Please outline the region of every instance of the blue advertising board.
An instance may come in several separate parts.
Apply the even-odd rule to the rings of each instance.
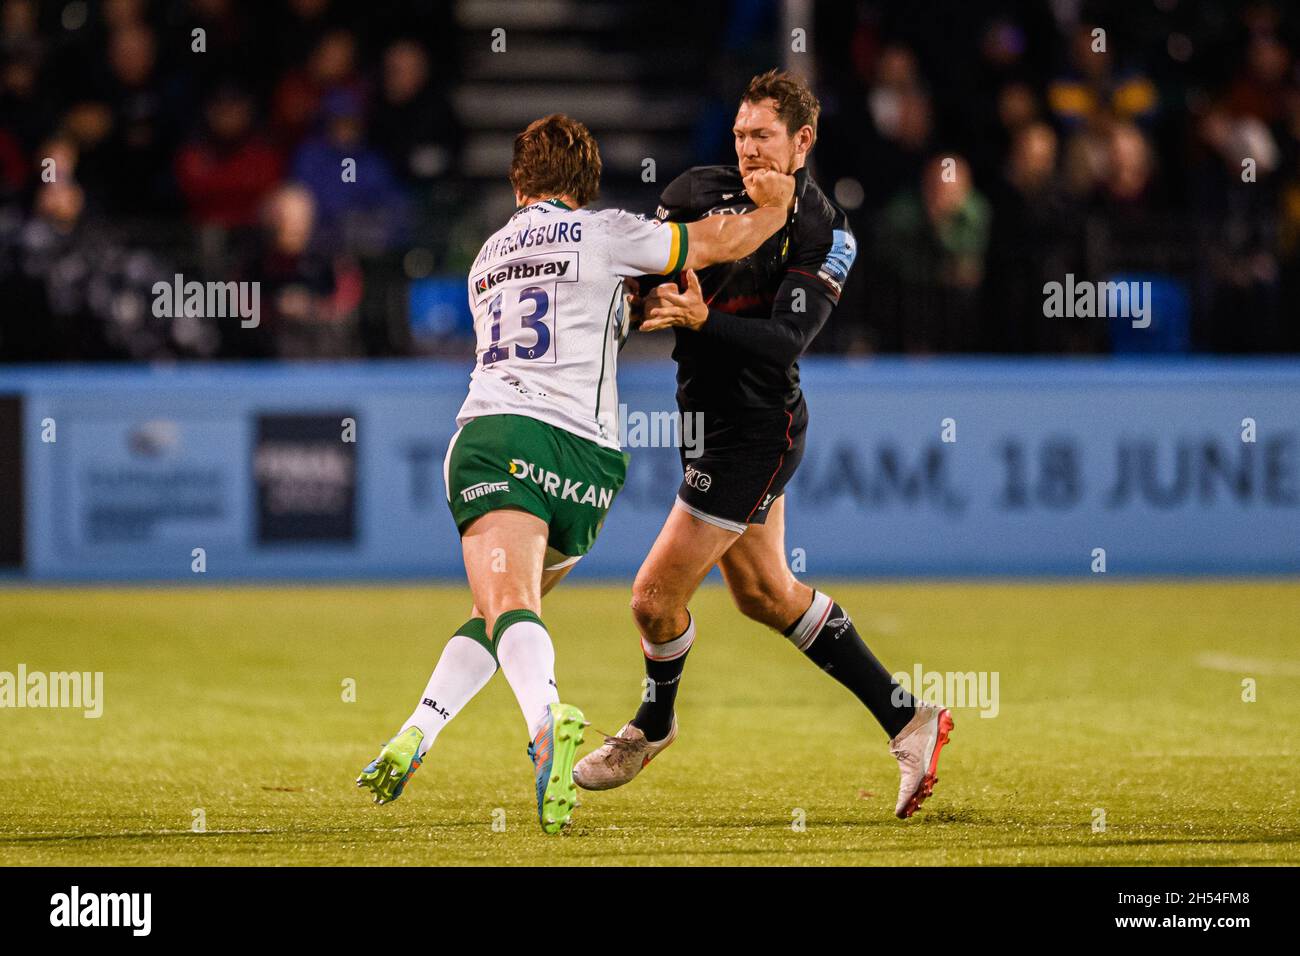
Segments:
[[[809,576],[1091,574],[1103,552],[1107,575],[1300,573],[1300,363],[1263,360],[809,360],[802,371],[811,417],[804,460],[788,490],[787,549]],[[147,580],[459,578],[463,567],[443,488],[442,461],[469,375],[463,364],[423,362],[0,370],[0,392],[22,396],[25,576],[38,580]],[[681,474],[678,452],[663,425],[673,407],[672,365],[649,363],[625,367],[619,378],[632,460],[628,480],[591,555],[574,572],[581,577],[628,578],[640,563],[672,503]]]

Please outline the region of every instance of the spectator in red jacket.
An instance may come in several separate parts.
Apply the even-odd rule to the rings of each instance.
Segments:
[[[215,225],[231,228],[255,225],[266,196],[280,183],[285,159],[254,127],[254,104],[245,92],[235,86],[224,86],[215,93],[205,111],[206,127],[204,133],[187,143],[177,155],[176,176],[188,207],[190,218],[201,225]]]

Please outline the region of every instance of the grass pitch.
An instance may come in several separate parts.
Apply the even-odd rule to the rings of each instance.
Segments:
[[[0,589],[0,671],[104,671],[104,714],[96,720],[68,710],[0,709],[0,865],[804,864],[1271,864],[1300,862],[1300,771],[1293,732],[1300,703],[1300,582],[829,585],[881,659],[894,671],[997,671],[998,716],[960,709],[935,795],[912,822],[892,818],[898,775],[882,733],[851,695],[803,659],[786,641],[739,617],[723,590],[707,589],[692,604],[700,628],[678,701],[682,736],[639,780],[622,790],[586,795],[568,834],[546,838],[538,829],[523,721],[500,674],[443,734],[400,801],[376,808],[353,786],[353,778],[411,711],[447,634],[463,619],[468,602],[464,588]],[[584,752],[630,717],[640,692],[641,662],[622,587],[564,586],[548,598],[544,615],[556,641],[562,698],[583,707],[593,724]],[[1244,678],[1255,680],[1257,701],[1243,702]],[[345,701],[346,681],[355,681],[355,702]],[[207,832],[193,831],[199,810]]]

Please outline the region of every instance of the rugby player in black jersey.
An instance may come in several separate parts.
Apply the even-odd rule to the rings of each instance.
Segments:
[[[609,789],[627,783],[678,736],[674,702],[695,628],[687,603],[715,564],[741,613],[785,635],[807,657],[854,693],[883,727],[902,776],[895,815],[909,818],[933,789],[938,758],[954,723],[948,710],[913,699],[870,652],[845,611],[832,598],[796,580],[787,563],[784,544],[785,487],[802,459],[808,414],[799,382],[798,359],[830,316],[854,260],[856,245],[844,214],[830,203],[804,167],[817,133],[819,103],[801,78],[775,69],[750,81],[733,124],[738,166],[696,167],[665,188],[658,217],[678,222],[753,209],[741,177],[761,168],[796,175],[796,189],[787,225],[746,259],[680,275],[681,282],[655,286],[641,300],[642,331],[674,328],[679,410],[703,415],[703,451],[699,458],[682,457],[684,477],[674,506],[634,582],[632,608],[645,655],[648,691],[631,722],[575,766],[574,780],[586,789]]]

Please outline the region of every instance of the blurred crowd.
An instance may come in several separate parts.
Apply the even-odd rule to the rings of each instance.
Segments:
[[[417,0],[359,4],[335,0],[57,0],[0,0],[0,361],[390,355],[412,350],[405,300],[413,247],[422,250],[419,275],[457,271],[437,241],[469,207],[460,170],[466,139],[450,98],[458,79],[453,2]],[[980,2],[861,0],[815,6],[808,68],[824,106],[814,171],[829,194],[849,212],[861,250],[841,307],[816,348],[836,352],[1102,352],[1122,349],[1111,322],[1044,317],[1043,284],[1075,276],[1154,278],[1162,283],[1162,329],[1183,325],[1183,336],[1152,338],[1177,351],[1259,352],[1300,350],[1300,330],[1287,319],[1300,288],[1300,21],[1283,3],[1219,0],[991,0]],[[175,276],[261,282],[261,322],[255,331],[203,316],[155,316],[151,288]],[[782,49],[777,41],[758,54],[726,53],[735,94]],[[700,163],[726,161],[730,152],[724,137],[697,136]],[[736,0],[727,16],[755,28],[751,7]],[[779,39],[780,4],[767,4],[771,36]],[[731,105],[711,112],[729,129]]]
[[[1296,12],[1281,3],[1171,0],[949,3],[915,0],[905,5],[869,2],[821,7],[817,35],[847,38],[817,60],[824,113],[817,160],[820,178],[850,214],[863,251],[840,313],[855,317],[829,330],[821,345],[838,350],[929,352],[1095,352],[1143,347],[1143,340],[1117,341],[1115,323],[1044,316],[1043,284],[1067,278],[1154,280],[1163,289],[1157,316],[1164,327],[1144,340],[1173,351],[1263,352],[1300,350],[1294,312],[1300,285],[1300,98]]]
[[[385,354],[403,350],[402,330],[389,305],[396,263],[421,229],[430,230],[453,185],[461,132],[446,95],[456,67],[429,45],[447,34],[450,10],[442,3],[351,4],[312,0],[241,4],[233,0],[61,2],[1,0],[0,25],[0,360],[265,356],[286,357]],[[193,316],[154,316],[152,285],[177,273],[196,280],[261,281],[261,317],[256,330]]]

